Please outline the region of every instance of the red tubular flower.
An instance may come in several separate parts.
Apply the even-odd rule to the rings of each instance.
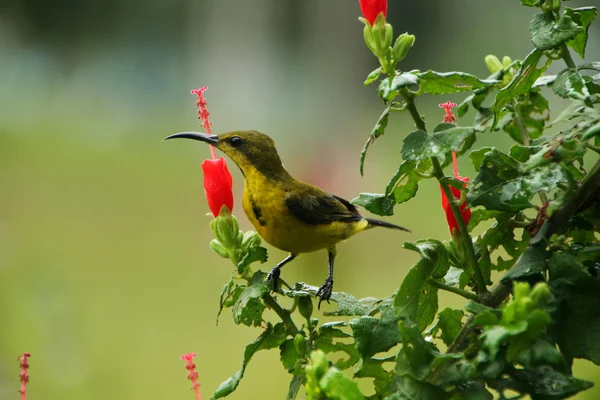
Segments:
[[[233,209],[232,178],[224,157],[217,159],[214,147],[210,145],[212,159],[203,160],[202,167],[204,174],[204,182],[205,196],[210,209],[214,217],[218,216],[222,207],[226,206],[231,213]],[[207,107],[207,102],[202,94],[209,88],[203,86],[202,88],[191,90],[191,94],[197,95],[196,105],[198,108],[198,119],[202,121],[200,125],[204,127],[210,135],[210,128],[209,113]]]
[[[460,231],[458,225],[457,221],[452,211],[449,200],[443,190],[441,190],[442,198],[442,206],[446,216],[451,235]],[[438,105],[445,110],[445,114],[443,120],[446,123],[453,123],[456,119],[452,112],[452,108],[457,106],[455,103],[448,102]],[[453,174],[455,178],[464,183],[463,187],[466,187],[469,181],[469,177],[461,177],[458,173],[458,169],[456,153],[452,151],[453,167]],[[468,224],[471,216],[471,211],[467,206],[466,202],[463,202],[460,206],[460,213],[465,224]],[[461,191],[454,187],[450,186],[450,189],[455,199],[460,199],[461,195]]]
[[[199,392],[198,374],[195,370],[196,366],[193,360],[197,355],[194,353],[189,353],[181,356],[180,357],[181,360],[186,361],[186,365],[185,367],[188,371],[187,379],[192,382],[192,390],[194,390],[197,400],[201,400],[200,390]]]
[[[451,234],[454,235],[454,231],[459,232],[459,227],[451,208],[450,203],[446,195],[442,189],[442,206],[445,213],[447,221]],[[465,224],[468,224],[471,216],[471,210],[467,206],[466,202],[463,202],[460,206],[460,212],[462,217]],[[461,191],[456,188],[451,186],[450,189],[455,199],[459,199],[461,196]],[[455,173],[455,178],[465,183],[464,188],[469,181],[469,178],[465,177],[462,177]]]
[[[361,11],[365,19],[367,19],[372,26],[380,13],[384,13],[383,14],[385,18],[387,15],[387,0],[359,0],[360,6]]]
[[[206,199],[212,213],[216,218],[219,214],[222,206],[226,206],[231,213],[233,209],[232,177],[227,167],[225,159],[221,157],[222,158],[203,161],[202,166],[204,174],[204,186]]]
[[[25,353],[20,356],[17,359],[20,363],[21,370],[19,376],[21,384],[19,391],[22,400],[26,400],[26,387],[29,380],[28,369],[29,365],[28,364],[28,358],[32,355],[29,353]]]

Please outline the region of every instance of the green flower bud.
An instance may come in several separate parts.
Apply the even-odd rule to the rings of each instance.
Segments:
[[[307,343],[305,338],[302,334],[298,333],[294,338],[294,344],[296,351],[299,355],[303,357],[306,353],[307,347]]]
[[[541,308],[545,307],[550,297],[550,290],[548,286],[545,282],[541,282],[536,284],[533,289],[530,295],[531,298],[536,307]]]
[[[365,44],[366,44],[369,49],[374,53],[376,52],[373,35],[371,26],[367,24],[365,26],[363,31]]]
[[[391,25],[387,23],[385,25],[385,41],[384,48],[387,55],[387,52],[391,45],[393,40],[393,29]]]
[[[318,382],[323,377],[327,370],[329,366],[328,361],[324,352],[320,350],[315,350],[310,354],[311,365],[310,363],[312,373]]]
[[[525,298],[529,296],[530,291],[530,287],[528,283],[524,282],[516,282],[513,287],[514,299],[516,301],[520,300],[521,298]]]
[[[487,55],[484,60],[488,69],[492,74],[497,72],[502,69],[503,69],[503,65],[500,61],[497,56],[493,55]]]
[[[409,50],[413,45],[415,40],[415,36],[407,33],[403,33],[397,38],[393,48],[393,58],[395,62],[399,62],[405,58]]]
[[[215,235],[222,245],[227,248],[231,248],[235,247],[236,240],[237,236],[237,230],[234,231],[231,217],[227,218],[227,217],[221,216],[217,217],[216,230]]]
[[[508,56],[504,56],[502,60],[502,64],[504,68],[508,67],[511,63],[512,65],[512,59]]]
[[[239,249],[242,247],[243,239],[244,235],[243,232],[239,231],[238,230],[238,234],[236,238],[236,248]]]
[[[301,315],[308,320],[309,320],[312,314],[313,310],[313,304],[312,300],[310,296],[304,296],[298,298],[298,308]]]
[[[229,258],[229,254],[227,250],[218,240],[214,239],[212,239],[209,244],[211,249],[220,256],[224,258]]]

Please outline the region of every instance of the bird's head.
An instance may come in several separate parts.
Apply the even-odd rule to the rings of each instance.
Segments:
[[[194,132],[185,132],[174,134],[165,139],[184,138],[202,141],[210,144],[225,153],[231,160],[235,162],[245,176],[252,172],[256,171],[268,177],[276,177],[287,173],[283,167],[275,146],[273,139],[267,135],[257,131],[232,131],[234,132],[225,133],[218,135],[209,135],[204,133]]]

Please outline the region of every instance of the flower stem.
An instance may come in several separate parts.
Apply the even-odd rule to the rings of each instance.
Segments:
[[[437,157],[432,157],[433,175],[438,180],[443,191],[447,197],[453,213],[458,225],[462,243],[467,257],[467,261],[469,266],[473,272],[478,294],[485,294],[488,292],[482,272],[478,265],[473,246],[472,238],[469,234],[461,213],[460,208],[456,201],[451,199],[455,199],[447,183],[441,182],[444,175],[443,170]],[[401,93],[406,102],[406,107],[414,121],[417,128],[427,133],[425,122],[418,111],[414,101],[414,95],[408,89],[404,88]]]
[[[430,277],[426,280],[428,284],[437,288],[443,290],[454,293],[468,299],[472,300],[476,302],[481,302],[481,299],[476,295],[472,293],[462,289],[448,285],[442,283]]]
[[[561,58],[565,61],[566,65],[570,68],[576,68],[576,65],[568,49],[566,44],[562,43],[560,47]]]
[[[263,298],[264,303],[276,313],[282,320],[286,325],[289,333],[293,336],[300,332],[291,318],[289,311],[282,308],[275,300],[271,295],[267,294]]]

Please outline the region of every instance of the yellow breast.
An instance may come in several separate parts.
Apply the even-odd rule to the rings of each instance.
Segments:
[[[286,206],[286,191],[282,185],[271,182],[265,184],[260,177],[250,177],[246,176],[243,201],[243,209],[256,230],[265,241],[275,247],[290,253],[304,253],[331,247],[364,229],[367,225],[367,221],[335,222],[327,224],[309,224],[302,221],[292,214]]]

